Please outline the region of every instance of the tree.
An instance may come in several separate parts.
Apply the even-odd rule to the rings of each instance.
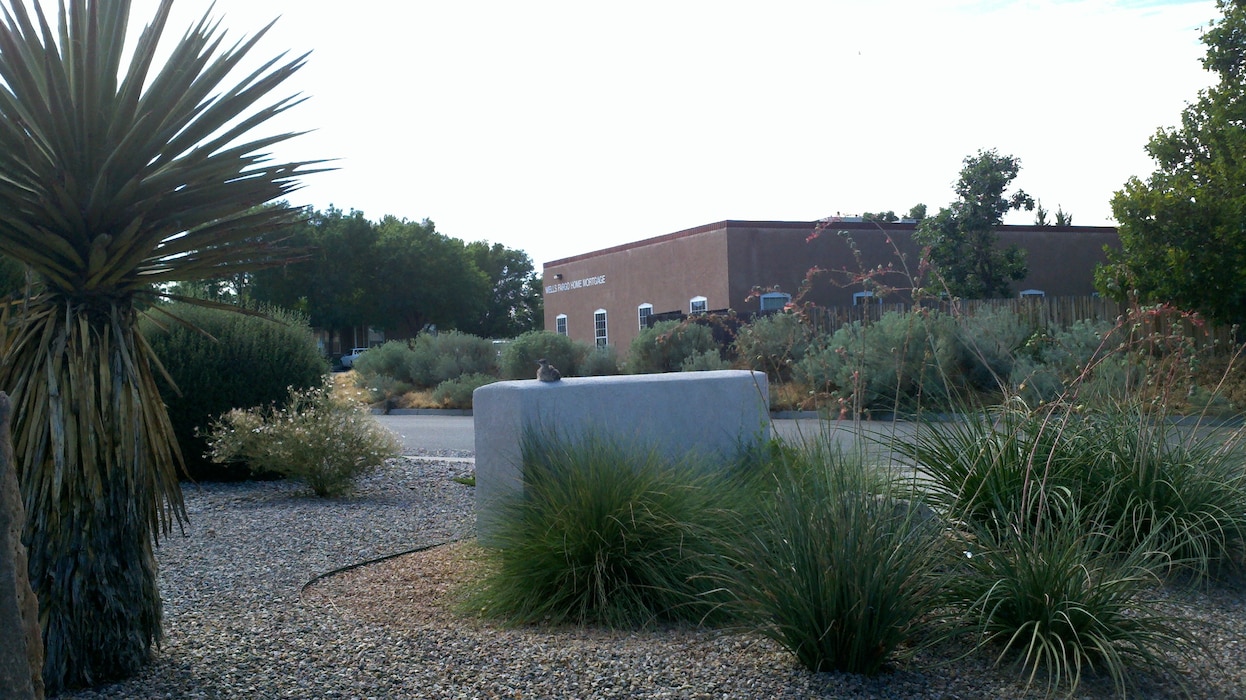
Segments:
[[[1108,264],[1097,269],[1096,282],[1101,292],[1120,301],[1135,298],[1142,303],[1167,302],[1223,323],[1246,322],[1246,141],[1246,10],[1240,2],[1217,2],[1222,15],[1201,37],[1207,49],[1202,66],[1218,75],[1217,82],[1183,110],[1180,127],[1158,129],[1145,147],[1157,168],[1145,181],[1132,176],[1111,200],[1118,227],[1122,249],[1108,253]]]
[[[1015,245],[1002,249],[998,248],[996,231],[1007,212],[1020,209],[1033,210],[1035,201],[1021,189],[1007,196],[1006,191],[1019,172],[1021,162],[1012,156],[1001,156],[993,149],[966,158],[955,191],[959,199],[933,217],[923,218],[915,233],[915,240],[928,248],[929,259],[949,295],[965,298],[986,298],[1009,296],[1010,281],[1022,279],[1027,273],[1024,251]]]
[[[325,211],[304,210],[301,222],[289,230],[287,243],[304,253],[304,258],[281,267],[261,270],[251,275],[245,293],[248,298],[307,313],[312,327],[336,331],[378,323],[379,302],[377,230],[361,211],[346,212],[331,206]]]
[[[885,212],[867,212],[862,215],[862,220],[867,222],[892,223],[898,221],[898,218],[894,212],[894,211],[889,210]]]
[[[477,323],[467,325],[462,330],[485,338],[513,338],[536,328],[543,313],[541,288],[531,258],[522,251],[507,248],[499,243],[489,244],[483,240],[467,244],[467,252],[478,269],[484,273],[491,283],[491,292],[485,308]]]
[[[1048,218],[1049,211],[1041,204],[1041,200],[1036,200],[1035,207],[1035,215],[1034,226],[1048,226],[1052,225]]]
[[[1073,225],[1072,215],[1064,211],[1061,205],[1059,205],[1055,213],[1055,225],[1065,227]]]
[[[0,29],[0,253],[28,265],[40,281],[37,292],[0,327],[0,387],[13,396],[16,458],[27,515],[23,538],[28,543],[30,579],[39,601],[46,656],[43,672],[49,693],[134,672],[161,637],[161,611],[153,543],[186,516],[178,481],[179,451],[155,382],[154,356],[135,328],[138,316],[175,281],[207,279],[276,262],[284,253],[263,240],[298,217],[286,207],[254,208],[287,195],[314,163],[272,163],[266,151],[293,133],[245,140],[250,131],[298,102],[292,97],[258,105],[304,63],[305,57],[270,62],[235,86],[221,83],[268,30],[221,51],[218,25],[206,16],[179,39],[161,67],[153,69],[172,2],[163,0],[137,42],[126,45],[130,3],[111,0],[70,0],[60,3],[59,32],[51,29],[38,3],[33,16],[22,0],[8,3]]]

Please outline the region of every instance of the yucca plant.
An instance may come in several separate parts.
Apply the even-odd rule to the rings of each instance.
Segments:
[[[178,483],[179,452],[152,373],[159,364],[136,328],[136,316],[173,281],[211,278],[274,262],[273,233],[298,216],[285,206],[260,207],[289,193],[314,162],[271,164],[263,150],[295,134],[245,138],[254,128],[298,102],[293,97],[256,105],[303,64],[304,58],[271,60],[233,86],[224,81],[267,29],[222,51],[220,27],[206,17],[177,41],[162,68],[153,67],[173,0],[163,0],[135,44],[126,47],[131,4],[125,0],[61,0],[56,31],[36,3],[32,14],[23,0],[3,6],[0,36],[0,252],[29,266],[39,281],[38,292],[13,309],[0,332],[0,386],[14,396],[14,439],[27,515],[25,534],[46,647],[45,678],[49,692],[131,673],[143,663],[161,634],[161,612],[152,542],[185,516]]]

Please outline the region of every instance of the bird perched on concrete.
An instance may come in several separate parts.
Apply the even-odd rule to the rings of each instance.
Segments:
[[[558,382],[561,378],[561,374],[558,369],[551,365],[545,358],[541,358],[536,362],[540,365],[537,374],[537,379],[543,382]]]

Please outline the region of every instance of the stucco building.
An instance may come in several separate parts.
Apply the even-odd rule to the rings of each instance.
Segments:
[[[905,301],[916,280],[923,279],[920,250],[913,240],[916,223],[879,223],[847,219],[830,222],[814,237],[820,222],[725,221],[544,263],[544,327],[591,345],[613,345],[624,353],[650,315],[676,311],[687,313],[728,309],[740,312],[781,308],[799,289],[812,267],[828,271],[818,276],[805,299],[826,306],[859,304],[876,300]],[[1105,259],[1104,246],[1119,246],[1115,227],[1002,226],[997,232],[1001,246],[1016,244],[1027,251],[1028,276],[1014,285],[1014,293],[1043,294],[1047,296],[1087,296],[1093,293],[1093,269]],[[931,285],[928,274],[920,284]]]

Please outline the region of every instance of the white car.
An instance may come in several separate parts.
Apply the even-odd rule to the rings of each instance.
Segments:
[[[368,348],[364,347],[352,349],[351,354],[344,355],[340,358],[340,362],[343,368],[347,369],[351,369],[354,363],[362,353],[364,353]]]

